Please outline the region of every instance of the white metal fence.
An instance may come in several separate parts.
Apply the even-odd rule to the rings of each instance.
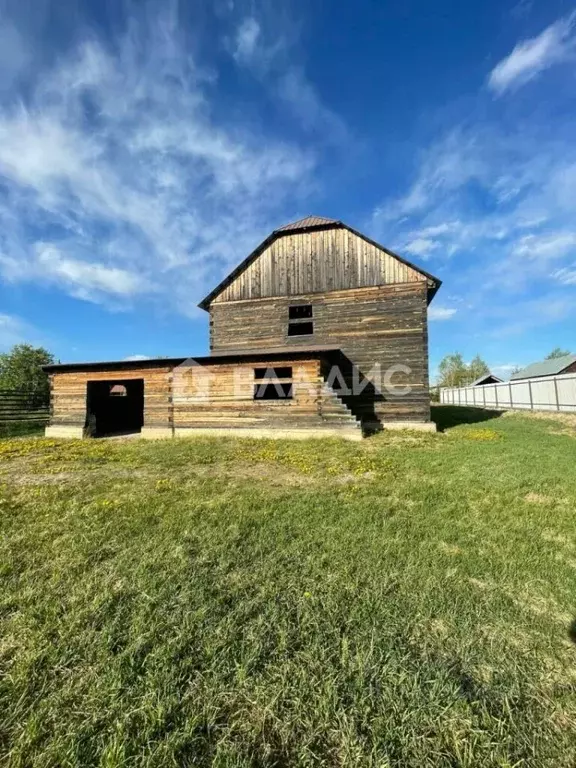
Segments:
[[[440,403],[446,404],[503,409],[517,409],[548,410],[566,412],[576,412],[576,373],[548,376],[472,387],[440,388]]]

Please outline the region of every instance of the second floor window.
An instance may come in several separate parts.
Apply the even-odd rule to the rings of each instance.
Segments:
[[[313,316],[312,305],[308,304],[301,304],[289,306],[288,325],[288,336],[312,335],[314,331],[313,324]]]

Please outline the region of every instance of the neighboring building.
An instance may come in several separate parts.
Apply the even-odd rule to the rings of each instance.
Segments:
[[[191,360],[185,358],[45,366],[52,386],[52,418],[46,434],[80,436],[89,428],[98,434],[130,429],[149,436],[218,433],[277,436],[339,435],[357,439],[364,432],[389,427],[436,428],[430,421],[427,308],[441,284],[438,279],[341,222],[318,217],[308,217],[275,230],[199,304],[210,314],[210,356]]]
[[[468,386],[479,386],[493,384],[501,383],[504,381],[497,376],[489,372],[489,373],[484,374],[477,379]]]
[[[576,372],[576,354],[569,354],[561,357],[547,359],[543,361],[532,364],[511,376],[511,381],[536,378],[544,376],[558,375]]]

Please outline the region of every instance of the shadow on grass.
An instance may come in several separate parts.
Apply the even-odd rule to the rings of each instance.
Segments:
[[[21,423],[15,422],[17,423],[10,424],[0,423],[0,439],[15,437],[35,437],[44,435],[44,424],[34,424]]]
[[[570,625],[569,629],[568,630],[568,635],[572,642],[576,644],[576,618],[574,618]]]
[[[431,411],[432,419],[436,424],[439,431],[442,432],[461,424],[472,424],[498,418],[504,411],[492,410],[463,406],[455,406],[443,405],[441,406],[432,406]]]

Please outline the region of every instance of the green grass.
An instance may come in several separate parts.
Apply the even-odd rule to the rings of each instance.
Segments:
[[[508,767],[573,766],[576,761],[576,649],[569,635],[576,603],[576,428],[568,421],[513,415],[465,424],[487,417],[479,411],[437,408],[444,434],[383,434],[359,444],[334,441],[281,442],[205,439],[158,442],[16,439],[0,441],[0,763],[9,766],[238,766]]]
[[[20,436],[40,436],[44,433],[44,429],[47,418],[46,420],[30,421],[0,422],[0,438]]]

